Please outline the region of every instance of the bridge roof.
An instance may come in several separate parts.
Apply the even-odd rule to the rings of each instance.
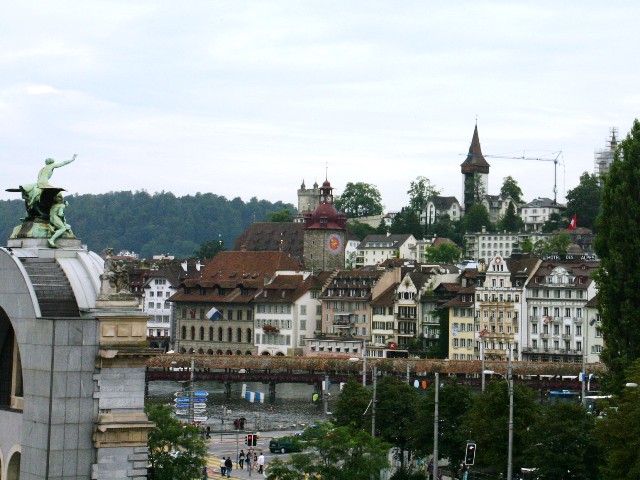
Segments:
[[[254,356],[208,355],[186,355],[170,354],[152,357],[147,364],[150,367],[190,367],[191,359],[194,358],[196,369],[268,369],[275,372],[287,372],[295,370],[331,372],[335,371],[348,372],[360,372],[363,365],[359,362],[353,362],[346,356],[341,357],[331,356],[304,357],[268,356],[264,355]],[[371,366],[375,365],[380,372],[405,373],[408,365],[411,372],[418,376],[436,372],[450,374],[479,374],[482,369],[482,362],[478,360],[414,359],[381,359],[367,358],[367,364]],[[513,361],[513,375],[552,375],[557,376],[578,375],[582,368],[581,364],[545,362],[533,362]],[[486,360],[484,368],[503,375],[507,375],[507,362]],[[588,364],[588,371],[595,374],[605,372],[604,364]]]

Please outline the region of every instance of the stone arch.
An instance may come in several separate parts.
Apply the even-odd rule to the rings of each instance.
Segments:
[[[246,355],[252,355],[252,352],[248,350],[247,350],[245,354]]]
[[[285,356],[284,353],[280,352],[278,352],[277,351],[276,356]]]
[[[227,350],[225,354],[228,355],[233,355],[233,352],[231,350]]]
[[[198,354],[204,354],[204,350],[201,348],[198,349]]]
[[[270,352],[266,351],[263,351],[261,355],[265,356],[269,356],[271,355]]]
[[[24,398],[23,385],[23,378],[21,356],[16,334],[11,321],[2,307],[0,307],[0,407],[22,409],[22,403],[19,399]]]
[[[220,349],[219,348],[216,352],[217,355],[223,355],[223,351]]]
[[[242,354],[241,350],[237,350],[236,353],[236,355],[242,355]]]
[[[20,446],[14,446],[9,452],[7,456],[8,460],[6,464],[7,466],[7,480],[19,480],[20,476],[21,451]]]
[[[179,353],[182,354],[186,354],[186,349],[185,347],[181,347]]]
[[[212,349],[208,349],[207,352],[208,355],[213,355],[213,353],[214,353]]]

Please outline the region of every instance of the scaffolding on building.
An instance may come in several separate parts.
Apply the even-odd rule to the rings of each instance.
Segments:
[[[609,138],[606,142],[607,148],[603,149],[596,149],[594,157],[594,174],[600,177],[607,174],[609,171],[610,166],[613,161],[615,151],[618,145],[617,135],[618,137],[618,129],[615,127],[611,127]]]

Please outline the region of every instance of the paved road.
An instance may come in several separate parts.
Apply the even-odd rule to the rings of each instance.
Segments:
[[[209,472],[209,478],[222,478],[220,474],[220,462],[223,457],[231,456],[234,463],[230,478],[255,479],[265,478],[263,474],[258,474],[255,470],[248,472],[245,467],[243,470],[238,470],[236,461],[238,452],[242,449],[247,452],[248,448],[245,442],[246,434],[251,432],[239,432],[236,437],[236,433],[212,434],[211,439],[207,440]],[[295,431],[277,431],[275,432],[260,432],[256,447],[254,447],[256,452],[263,452],[265,459],[265,465],[267,465],[275,458],[279,458],[286,461],[288,454],[272,454],[269,450],[268,446],[271,438],[292,435]]]

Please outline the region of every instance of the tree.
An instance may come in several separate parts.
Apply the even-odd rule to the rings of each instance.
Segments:
[[[640,388],[624,388],[618,400],[618,409],[608,409],[606,417],[598,421],[596,429],[596,437],[602,450],[604,461],[601,465],[602,476],[607,479],[628,480],[637,479],[640,475]],[[626,382],[640,384],[640,360],[636,360],[626,371]]]
[[[307,452],[291,455],[287,463],[275,459],[268,468],[268,478],[275,480],[298,480],[307,479],[318,480],[325,479],[346,480],[367,479],[378,475],[380,470],[388,466],[387,454],[390,446],[380,439],[372,437],[365,430],[344,426],[336,426],[327,421],[313,428],[308,428],[303,432],[301,439],[308,447]]]
[[[572,241],[570,234],[563,233],[562,234],[556,235],[547,241],[546,247],[544,253],[548,254],[553,253],[557,253],[562,255],[566,255],[568,248],[571,245]]]
[[[415,420],[418,409],[418,399],[415,389],[406,383],[391,376],[384,376],[378,381],[376,415],[376,434],[383,439],[403,452],[413,450],[415,446]],[[404,455],[401,455],[401,463],[404,468]]]
[[[409,207],[405,207],[400,212],[396,214],[388,231],[393,234],[412,234],[417,239],[421,239],[423,227],[419,223],[418,213]]]
[[[144,407],[150,421],[157,425],[150,431],[148,441],[151,478],[158,480],[191,480],[195,478],[201,478],[207,452],[204,441],[197,427],[188,425],[183,425],[171,415],[171,406],[151,403]]]
[[[515,207],[513,202],[509,202],[506,213],[499,223],[499,230],[516,233],[522,230],[524,226],[524,223],[520,216],[516,215]]]
[[[600,463],[598,448],[593,434],[595,426],[594,416],[590,415],[581,404],[570,404],[562,402],[543,407],[540,415],[531,428],[530,442],[525,451],[526,467],[536,468],[536,475],[540,478],[551,480],[596,480],[600,478],[598,468]]]
[[[601,192],[600,179],[597,175],[584,172],[580,177],[579,185],[573,189],[568,191],[566,195],[567,203],[566,215],[571,219],[575,213],[578,220],[578,225],[585,228],[594,229],[596,222],[596,218],[600,211],[601,205]]]
[[[336,424],[342,426],[350,426],[366,430],[371,421],[370,409],[367,409],[372,398],[372,394],[366,387],[355,381],[349,381],[344,386],[333,409],[333,413],[336,420]],[[363,414],[366,410],[370,415]]]
[[[612,391],[620,391],[623,385],[625,369],[635,360],[640,357],[640,319],[637,314],[640,309],[640,274],[640,242],[633,240],[640,237],[640,139],[640,122],[636,119],[631,130],[616,152],[602,191],[602,210],[597,220],[598,232],[595,243],[595,250],[601,261],[596,277],[596,282],[598,289],[598,308],[602,320],[601,329],[604,345],[601,357],[607,367],[608,373],[605,383]]]
[[[483,200],[486,193],[485,188],[481,180],[482,176],[478,173],[474,173],[471,179],[471,184],[470,186],[472,194],[472,197],[474,204],[480,204]]]
[[[516,180],[512,176],[508,176],[503,179],[503,184],[500,191],[501,196],[505,197],[509,196],[518,204],[524,203],[522,197],[523,193]]]
[[[375,185],[362,182],[355,182],[357,183],[348,182],[342,194],[336,198],[335,205],[338,210],[344,212],[348,218],[356,218],[368,216],[379,215],[383,213],[383,207],[380,193]]]
[[[288,208],[284,208],[275,212],[271,212],[267,214],[268,220],[270,222],[293,222],[293,214]]]
[[[220,252],[226,250],[226,249],[222,240],[218,239],[219,240],[214,240],[206,241],[202,242],[198,250],[194,252],[194,257],[201,259],[208,259],[212,258]]]
[[[348,228],[350,232],[356,236],[360,240],[362,240],[368,235],[376,233],[376,229],[367,224],[358,221],[349,222]]]
[[[476,464],[480,466],[497,468],[502,472],[506,472],[507,466],[508,443],[509,405],[508,386],[506,380],[495,380],[488,383],[484,393],[473,398],[473,404],[463,424],[463,430],[469,433],[469,437],[482,446],[478,451],[476,458]],[[529,443],[528,428],[537,418],[540,406],[535,392],[528,387],[515,383],[514,388],[514,417],[513,458],[514,472],[521,466],[528,467],[524,453],[524,449]]]
[[[460,222],[462,229],[467,232],[480,232],[484,226],[489,231],[493,230],[493,228],[488,211],[485,206],[479,203],[475,203],[464,216]]]
[[[409,208],[410,208],[419,213],[423,210],[427,202],[431,197],[440,195],[440,192],[431,183],[429,179],[423,176],[418,176],[415,180],[410,182],[410,189],[406,192],[409,196]]]
[[[464,419],[471,409],[473,397],[469,386],[454,382],[444,384],[439,393],[439,457],[448,459],[450,465],[457,465],[463,460],[464,452],[463,446],[469,438],[468,433],[462,427]],[[416,443],[419,453],[423,455],[430,454],[433,450],[433,428],[428,428],[433,426],[434,420],[435,390],[433,384],[428,387],[426,396],[421,400],[417,420],[418,429]]]
[[[560,229],[564,229],[568,224],[565,218],[564,218],[558,213],[555,212],[550,214],[548,220],[545,221],[541,228],[542,232],[546,233],[550,233]]]
[[[440,263],[446,263],[453,264],[457,263],[461,255],[461,249],[457,247],[454,243],[444,242],[436,246],[427,247],[426,254],[427,259],[429,262]]]

